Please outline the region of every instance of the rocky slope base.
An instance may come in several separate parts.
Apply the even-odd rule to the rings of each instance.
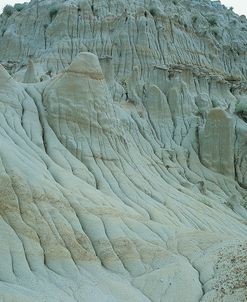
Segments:
[[[0,300],[6,302],[77,302],[81,301],[120,302],[180,302],[247,301],[247,296],[247,82],[247,20],[215,2],[194,0],[141,0],[137,1],[119,0],[41,1],[33,0],[21,10],[0,16],[0,181]]]

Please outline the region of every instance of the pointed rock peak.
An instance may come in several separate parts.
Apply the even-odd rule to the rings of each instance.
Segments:
[[[108,83],[113,83],[114,81],[114,67],[112,61],[112,57],[107,55],[99,58],[101,67],[105,78]]]
[[[12,89],[10,90],[14,91],[14,86],[15,88],[18,84],[17,83],[8,72],[0,63],[0,90],[6,91],[8,89]]]
[[[135,72],[139,72],[139,68],[136,64],[133,68],[134,73]]]
[[[4,67],[0,64],[0,84],[4,81],[9,80],[13,80],[13,79]]]
[[[218,107],[211,109],[208,115],[208,118],[217,119],[223,119],[229,117],[226,111]]]
[[[97,56],[91,53],[87,52],[81,52],[83,53],[79,53],[77,57],[76,57],[68,68],[67,71],[68,72],[78,73],[95,80],[100,80],[104,79],[103,73]]]
[[[139,67],[135,65],[133,68],[132,75],[131,73],[131,78],[136,81],[138,81],[140,78],[140,71]]]
[[[34,83],[38,82],[38,80],[36,76],[35,68],[32,60],[29,57],[28,66],[27,64],[27,69],[24,75],[24,83]]]

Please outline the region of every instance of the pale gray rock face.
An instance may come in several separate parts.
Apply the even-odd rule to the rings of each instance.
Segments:
[[[235,129],[234,118],[230,116],[227,112],[222,109],[218,108],[213,108],[208,114],[206,120],[206,124],[204,128],[201,132],[200,143],[200,152],[202,163],[210,169],[220,173],[226,175],[233,177],[235,176],[234,161],[234,153],[235,133]]]
[[[247,297],[247,190],[247,116],[246,65],[247,21],[215,2],[205,1],[148,0],[139,1],[117,0],[33,1],[19,12],[0,16],[0,164],[0,301],[9,302],[101,301],[106,302],[141,302],[246,301]]]

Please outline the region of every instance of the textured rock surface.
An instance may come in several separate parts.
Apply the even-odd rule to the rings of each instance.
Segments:
[[[182,302],[247,301],[247,172],[247,119],[246,62],[247,20],[220,6],[218,2],[202,1],[137,1],[105,0],[61,1],[32,1],[26,8],[9,16],[0,16],[0,167],[0,300],[5,302],[62,301],[66,302],[85,301]]]

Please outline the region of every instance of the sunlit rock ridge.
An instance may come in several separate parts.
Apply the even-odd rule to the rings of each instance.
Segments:
[[[34,0],[22,8],[4,12],[0,18],[0,302],[180,302],[247,301],[247,49],[247,19],[243,16],[239,17],[216,1],[176,0],[82,0],[68,1]]]

